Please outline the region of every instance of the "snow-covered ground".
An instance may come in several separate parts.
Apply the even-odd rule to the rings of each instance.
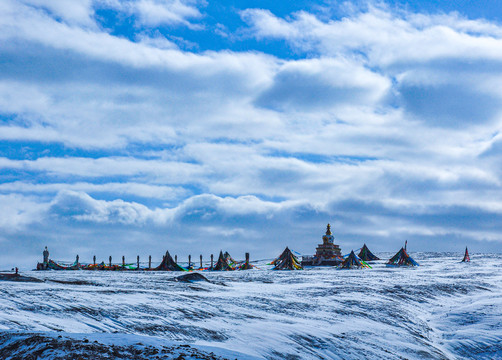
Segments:
[[[502,359],[502,254],[472,254],[470,264],[459,263],[463,254],[410,253],[422,265],[417,268],[386,268],[383,261],[376,262],[371,270],[337,270],[333,268],[312,268],[301,271],[273,271],[262,263],[259,270],[202,273],[212,282],[185,283],[173,281],[180,273],[158,272],[116,272],[66,271],[26,272],[22,274],[48,280],[44,283],[0,282],[0,354],[6,356],[9,343],[15,342],[29,344],[34,335],[52,340],[60,353],[85,350],[84,344],[99,344],[119,352],[134,344],[138,356],[152,350],[165,358],[177,358],[180,351],[185,351],[185,357],[205,359],[212,353],[223,358],[314,359]],[[60,346],[65,340],[77,345],[70,349]],[[64,280],[70,283],[56,283],[49,280]],[[377,254],[386,259],[394,254]],[[194,352],[191,356],[186,348]]]

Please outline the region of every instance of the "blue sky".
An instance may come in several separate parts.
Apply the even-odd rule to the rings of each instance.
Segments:
[[[83,261],[95,255],[100,259],[153,255],[156,260],[167,249],[183,258],[227,250],[239,258],[248,250],[256,258],[274,257],[287,245],[305,255],[313,252],[328,222],[332,224],[337,242],[345,253],[365,243],[374,251],[396,251],[407,239],[412,251],[461,251],[467,245],[475,252],[500,251],[502,239],[501,145],[502,105],[502,29],[500,8],[494,0],[480,7],[467,1],[373,2],[298,1],[294,2],[237,1],[85,0],[5,0],[0,3],[0,226],[1,263],[32,267],[47,244],[54,259],[71,260],[77,252]]]

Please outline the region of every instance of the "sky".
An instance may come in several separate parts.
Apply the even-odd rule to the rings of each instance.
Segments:
[[[122,257],[159,260],[166,249],[181,259],[228,250],[237,259],[250,251],[252,259],[274,258],[287,246],[302,254],[313,254],[329,222],[344,255],[365,243],[374,251],[397,251],[407,239],[410,251],[443,251],[500,252],[502,241],[502,9],[496,1],[486,1],[481,8],[471,1],[374,1],[96,0],[4,0],[0,2],[0,247],[0,269],[15,266],[31,268],[41,261],[43,246],[48,246],[52,259],[70,261],[78,254],[82,262]]]

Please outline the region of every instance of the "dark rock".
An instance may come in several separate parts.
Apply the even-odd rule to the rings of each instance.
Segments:
[[[176,281],[181,282],[185,282],[190,283],[199,281],[203,281],[210,282],[208,279],[201,274],[199,273],[189,273],[175,278]]]
[[[35,278],[14,273],[0,273],[0,281],[5,281],[26,282],[42,282],[44,281],[36,278]]]
[[[129,345],[109,344],[93,341],[86,338],[82,339],[72,338],[70,334],[63,336],[53,337],[49,334],[39,333],[0,332],[0,359],[25,360],[50,359],[55,360],[82,360],[86,359],[101,360],[150,360],[154,359],[165,360],[186,360],[194,358],[202,360],[228,360],[227,358],[216,356],[187,345],[148,346],[144,347],[138,343]],[[122,342],[121,337],[117,338]]]

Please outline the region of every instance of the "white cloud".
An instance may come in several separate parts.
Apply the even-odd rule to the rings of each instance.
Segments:
[[[455,219],[464,217],[476,220],[479,212],[495,218],[501,214],[499,141],[502,109],[499,76],[501,29],[497,24],[465,19],[453,14],[436,16],[392,12],[380,7],[352,13],[339,20],[327,20],[303,11],[281,19],[267,10],[251,9],[241,12],[257,41],[285,41],[294,49],[294,59],[252,51],[238,52],[228,50],[191,52],[176,47],[174,37],[155,31],[156,26],[192,25],[189,21],[201,19],[200,2],[125,1],[83,2],[66,13],[62,3],[1,1],[0,44],[5,61],[0,62],[0,139],[7,144],[0,158],[0,191],[12,205],[5,203],[3,210],[14,214],[1,227],[37,232],[36,220],[42,218],[50,204],[54,216],[48,226],[73,226],[84,235],[104,231],[136,231],[154,238],[168,228],[183,245],[187,224],[207,230],[216,243],[221,236],[248,241],[246,233],[260,244],[267,242],[259,234],[266,230],[281,236],[276,227],[291,226],[290,233],[309,234],[312,224],[331,218],[340,219],[340,233],[374,234],[389,239],[406,232],[427,237],[465,234],[474,239],[493,238],[497,231],[482,223],[458,224]],[[138,19],[130,40],[91,23],[94,8],[116,9],[122,17]],[[450,224],[437,224],[427,216],[448,219]]]
[[[6,195],[0,195],[0,211],[2,215],[0,218],[0,228],[3,232],[12,233],[21,232],[29,225],[40,222],[43,220],[48,209],[48,204],[42,203],[37,199],[32,197],[27,197],[16,194],[8,194]]]
[[[20,0],[22,3],[50,11],[55,17],[60,18],[72,25],[78,25],[93,26],[95,25],[93,20],[94,10],[92,6],[93,0],[74,0],[70,1],[64,0]]]
[[[195,18],[200,18],[202,15],[199,10],[195,7],[191,1],[169,0],[140,0],[128,4],[134,9],[133,11],[139,16],[139,20],[142,24],[150,26],[156,26],[166,24],[168,25],[180,23],[186,25],[191,25],[186,19]]]
[[[146,176],[153,181],[161,181],[165,183],[185,183],[193,180],[197,177],[202,175],[204,171],[203,166],[195,164],[171,161],[147,160],[143,160],[135,158],[119,157],[105,157],[96,159],[88,158],[69,157],[65,158],[59,157],[44,157],[34,160],[12,160],[4,158],[0,158],[0,165],[2,168],[19,169],[47,173],[48,175],[61,176],[77,176],[85,178],[91,178],[110,177],[119,175],[124,176],[132,176],[139,177]]]
[[[408,62],[423,62],[438,59],[448,59],[460,57],[467,59],[483,59],[502,60],[502,29],[494,24],[490,24],[482,20],[478,21],[462,19],[457,14],[437,16],[430,16],[410,14],[394,14],[387,10],[371,5],[367,11],[362,11],[338,20],[322,21],[315,16],[301,10],[289,19],[278,18],[269,11],[260,9],[249,9],[242,12],[241,16],[251,27],[252,34],[259,38],[277,38],[286,40],[299,49],[317,51],[323,55],[336,56],[345,53],[355,54],[362,53],[371,66],[388,66]]]
[[[144,44],[151,47],[161,49],[177,49],[178,47],[177,45],[163,36],[159,33],[158,33],[154,35],[156,36],[148,36],[144,34],[141,34],[137,36],[139,43]]]
[[[100,2],[100,6],[117,10],[121,13],[135,16],[136,25],[149,27],[174,26],[183,25],[195,30],[203,28],[201,25],[191,23],[190,20],[203,18],[203,15],[197,6],[206,6],[206,1],[190,0],[106,0]]]
[[[29,41],[56,49],[70,50],[86,56],[104,61],[110,61],[136,68],[154,67],[180,71],[195,71],[206,78],[218,73],[239,73],[245,77],[240,85],[247,86],[259,85],[267,76],[267,66],[274,65],[269,57],[255,53],[209,52],[201,55],[186,53],[176,50],[167,50],[154,48],[145,44],[132,42],[126,39],[96,30],[96,31],[74,27],[58,22],[51,17],[41,12],[8,0],[0,5],[0,10],[4,15],[0,20],[0,40],[7,41],[15,39]],[[205,70],[201,74],[201,69]]]
[[[257,104],[267,107],[276,108],[287,111],[294,109],[309,109],[321,107],[325,111],[331,107],[353,105],[370,106],[376,103],[384,97],[390,89],[390,80],[346,59],[321,58],[287,62],[282,66],[275,76],[273,84],[258,97]]]
[[[154,27],[166,25],[182,25],[187,26],[193,29],[200,29],[200,25],[192,24],[190,19],[198,19],[203,16],[197,6],[200,5],[205,6],[205,1],[181,0],[82,0],[74,0],[70,1],[62,0],[20,0],[20,2],[34,8],[45,10],[53,17],[57,19],[61,19],[70,25],[75,25],[96,28],[97,26],[94,19],[95,8],[113,9],[129,15],[133,15],[137,17],[136,21],[138,25],[143,26]]]
[[[185,214],[195,209],[215,209],[223,214],[232,216],[237,215],[249,215],[258,214],[270,216],[277,212],[284,211],[284,209],[290,209],[303,204],[297,201],[286,201],[278,202],[264,201],[254,196],[226,197],[222,198],[214,195],[205,194],[192,197],[183,202],[177,211],[180,214]]]
[[[302,36],[301,33],[302,29],[295,26],[286,20],[274,16],[271,11],[264,9],[247,9],[241,12],[241,16],[243,20],[252,25],[253,35],[259,38],[264,38],[269,37],[273,38],[294,39]]]
[[[95,200],[85,193],[69,191],[61,191],[51,204],[51,213],[63,218],[65,217],[81,221],[86,221],[98,223],[112,223],[144,225],[149,220],[155,220],[159,221],[158,212],[150,210],[144,205],[134,202],[126,202],[120,199],[111,201]],[[166,219],[162,215],[161,219]],[[167,215],[166,211],[163,215]]]
[[[370,5],[366,10],[354,12],[338,20],[323,20],[302,10],[286,18],[278,18],[268,10],[249,9],[242,12],[241,16],[250,26],[249,33],[259,39],[268,38],[284,40],[295,50],[307,54],[316,54],[320,57],[347,58],[359,65],[373,70],[375,74],[395,82],[386,100],[401,107],[409,118],[427,122],[434,126],[443,127],[471,126],[480,122],[488,123],[498,121],[502,113],[502,102],[498,85],[491,79],[498,78],[498,72],[502,59],[502,26],[482,20],[471,20],[462,18],[456,13],[445,15],[426,15],[391,11],[384,7]]]
[[[204,220],[208,220],[214,217],[229,216],[249,216],[256,215],[272,216],[285,210],[289,210],[301,204],[297,202],[285,202],[279,203],[263,201],[253,196],[244,196],[235,198],[227,197],[223,198],[213,195],[206,194],[194,196],[180,203],[177,207],[169,208],[159,208],[151,209],[141,204],[134,202],[127,202],[119,199],[110,201],[97,200],[82,192],[63,190],[54,199],[50,205],[50,213],[64,219],[100,223],[112,224],[117,223],[142,226],[150,224],[161,226],[169,225],[175,220],[179,220],[186,216],[196,216]]]
[[[55,183],[43,184],[31,183],[19,181],[0,184],[0,192],[9,193],[30,193],[53,196],[50,194],[58,193],[64,190],[69,191],[101,194],[106,193],[110,193],[122,196],[133,196],[153,199],[166,201],[171,200],[179,200],[187,195],[187,191],[184,188],[130,182],[124,183],[118,183],[108,182],[104,184],[98,184],[82,182],[74,183]]]

